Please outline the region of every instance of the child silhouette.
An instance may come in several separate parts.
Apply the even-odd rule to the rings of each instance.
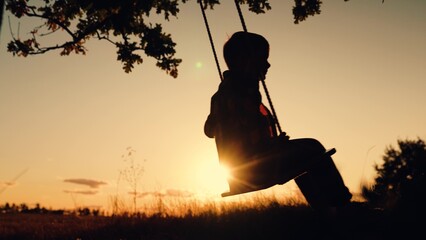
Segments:
[[[235,32],[225,44],[223,50],[224,57],[228,70],[223,73],[224,79],[220,84],[217,92],[212,96],[210,113],[204,125],[204,131],[207,136],[215,139],[220,162],[230,168],[232,177],[228,179],[230,192],[241,193],[265,188],[278,184],[282,184],[294,178],[296,183],[310,205],[317,209],[323,209],[343,206],[350,202],[352,196],[345,184],[331,157],[325,154],[326,150],[320,142],[313,138],[291,139],[284,133],[277,133],[275,126],[274,118],[268,109],[262,102],[259,86],[259,81],[264,79],[270,66],[268,61],[269,53],[269,42],[262,36],[254,33],[244,32]]]

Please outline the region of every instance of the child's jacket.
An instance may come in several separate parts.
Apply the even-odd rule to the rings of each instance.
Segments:
[[[268,152],[277,134],[271,113],[262,103],[259,88],[259,81],[256,79],[243,79],[236,76],[230,71],[224,72],[224,79],[221,83],[218,90],[211,98],[211,107],[210,114],[205,123],[204,130],[206,135],[211,138],[215,138],[217,148],[221,164],[226,165],[231,168],[232,174],[236,180],[243,182],[249,185],[262,185],[271,176],[267,176],[270,171],[270,164],[265,164],[265,152]]]

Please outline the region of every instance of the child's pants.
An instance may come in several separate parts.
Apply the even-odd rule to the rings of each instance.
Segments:
[[[295,179],[296,183],[305,197],[307,201],[313,208],[318,209],[343,206],[349,202],[352,196],[345,184],[339,172],[330,156],[323,156],[326,150],[322,144],[315,139],[307,138],[288,140],[281,144],[280,150],[282,158],[280,159],[281,165],[278,169],[283,173],[294,167],[297,169],[303,169],[308,171]]]

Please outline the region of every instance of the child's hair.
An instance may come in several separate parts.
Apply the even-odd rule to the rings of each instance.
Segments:
[[[227,65],[229,69],[237,69],[241,68],[241,63],[248,59],[255,58],[261,54],[269,51],[269,44],[267,40],[262,36],[258,34],[247,32],[240,31],[233,34],[229,40],[225,44],[223,50],[224,58]]]

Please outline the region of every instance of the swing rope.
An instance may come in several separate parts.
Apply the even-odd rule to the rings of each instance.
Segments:
[[[223,78],[219,63],[217,55],[215,49],[214,44],[210,30],[210,29],[207,18],[205,12],[205,10],[203,5],[202,0],[199,0],[199,3],[203,17],[204,21],[208,34],[209,39],[212,49],[217,67],[221,81],[223,81]]]
[[[265,80],[263,77],[261,80],[264,90],[264,91],[266,95],[272,112],[274,120],[280,134],[282,134],[283,133],[279,122],[273,105],[272,102],[269,92],[266,86]]]
[[[272,99],[271,98],[265,82],[265,78],[261,78],[261,81],[270,106],[276,126],[277,127],[280,134],[282,133],[282,130],[278,120],[277,115],[275,111],[274,107],[272,103]],[[240,19],[244,32],[248,32],[240,6],[240,5],[238,2],[238,0],[234,0]]]
[[[239,5],[238,0],[236,0],[234,1],[236,6],[239,17],[243,28],[244,32],[248,32],[247,29],[244,19],[241,9],[240,4]]]

